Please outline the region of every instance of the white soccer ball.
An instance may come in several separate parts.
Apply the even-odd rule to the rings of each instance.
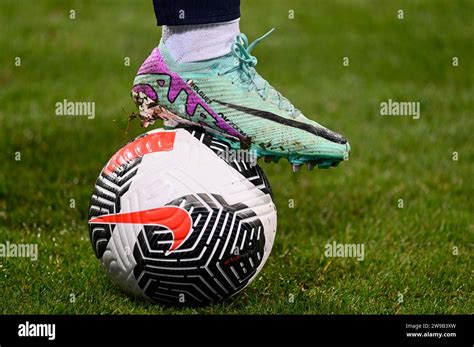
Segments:
[[[227,142],[194,129],[178,129],[169,131],[158,129],[141,135],[122,148],[111,158],[97,179],[91,201],[89,217],[90,236],[95,253],[110,277],[126,292],[162,303],[179,304],[203,304],[228,298],[245,288],[256,276],[262,268],[272,249],[277,225],[276,209],[271,196],[271,189],[263,172],[252,158],[232,151]]]

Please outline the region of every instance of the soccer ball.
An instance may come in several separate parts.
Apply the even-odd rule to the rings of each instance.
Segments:
[[[96,255],[112,280],[128,293],[146,298],[156,302],[180,305],[204,304],[225,299],[239,292],[253,280],[262,268],[271,251],[275,236],[277,221],[276,209],[272,199],[270,186],[263,172],[251,155],[237,155],[244,152],[232,150],[227,142],[195,129],[182,128],[169,131],[160,129],[148,132],[136,138],[115,153],[103,169],[96,182],[91,199],[89,218],[90,238]]]

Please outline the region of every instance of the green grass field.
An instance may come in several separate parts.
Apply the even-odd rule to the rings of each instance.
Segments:
[[[110,283],[95,257],[88,236],[87,219],[89,199],[97,174],[117,148],[144,130],[135,121],[126,135],[127,115],[135,109],[128,93],[137,69],[159,39],[161,31],[156,25],[150,0],[131,3],[124,1],[2,1],[0,5],[0,209],[0,243],[38,243],[39,259],[35,262],[22,258],[0,258],[0,313],[108,314],[131,313],[332,314],[370,314],[473,313],[473,273],[474,150],[472,135],[474,130],[473,1],[273,1],[265,0],[243,1],[241,28],[252,40],[274,26],[277,30],[255,50],[260,73],[310,117],[347,136],[353,149],[351,159],[336,168],[293,174],[288,163],[261,164],[273,185],[275,203],[278,208],[278,229],[273,251],[263,271],[243,293],[232,300],[207,307],[179,309],[163,307],[126,296]],[[411,117],[381,116],[379,104],[386,99],[421,102],[421,117],[417,121]],[[55,103],[63,100],[96,102],[96,118],[55,116]],[[325,244],[332,242],[365,244],[365,259],[325,257]],[[404,9],[404,20],[397,19],[397,10]],[[69,19],[69,10],[76,10],[76,19]],[[459,66],[453,66],[453,57],[458,57]],[[21,58],[21,66],[15,66],[16,57]],[[350,66],[341,64],[347,55]],[[288,19],[290,9],[294,11],[294,19]],[[123,65],[126,57],[130,58],[130,66]],[[453,160],[453,152],[458,152],[458,160]]]

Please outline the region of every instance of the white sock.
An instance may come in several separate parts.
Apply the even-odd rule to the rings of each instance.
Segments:
[[[162,26],[162,39],[174,60],[179,63],[186,63],[206,60],[222,56],[230,52],[232,44],[235,40],[235,38],[240,32],[239,22],[240,18],[232,21],[219,23],[195,25],[171,26]]]

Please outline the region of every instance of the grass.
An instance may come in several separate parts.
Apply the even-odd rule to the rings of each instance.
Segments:
[[[39,259],[0,258],[0,313],[62,313],[81,314],[134,313],[157,314],[165,313],[362,314],[472,313],[474,309],[472,274],[474,190],[472,182],[474,155],[472,136],[474,130],[473,109],[473,1],[292,1],[243,1],[241,27],[252,39],[274,27],[278,30],[256,50],[259,72],[309,116],[350,138],[353,151],[351,160],[334,169],[293,174],[287,164],[261,164],[273,184],[279,224],[273,252],[260,276],[236,299],[207,307],[180,309],[168,308],[127,297],[110,283],[94,256],[88,236],[87,213],[92,186],[102,167],[118,147],[142,131],[136,122],[125,135],[127,113],[135,109],[128,95],[135,71],[159,39],[160,29],[154,26],[151,1],[145,0],[130,5],[127,1],[8,1],[0,3],[0,86],[0,242],[39,243]],[[388,99],[421,102],[421,118],[379,116],[379,103]],[[55,103],[64,99],[96,101],[96,118],[55,116]],[[324,257],[324,246],[331,241],[365,244],[365,260]],[[341,65],[344,55],[351,59],[348,68]],[[69,9],[76,10],[76,20],[69,19]],[[404,9],[404,20],[397,19],[397,10]],[[459,66],[452,67],[453,56],[459,57]],[[15,57],[21,57],[21,67],[15,67]],[[288,19],[288,10],[294,10],[295,19]],[[130,57],[131,66],[124,66],[124,57]],[[452,161],[453,152],[459,153],[459,161]],[[403,199],[404,208],[398,208],[399,199]],[[14,160],[19,151],[22,161]]]

